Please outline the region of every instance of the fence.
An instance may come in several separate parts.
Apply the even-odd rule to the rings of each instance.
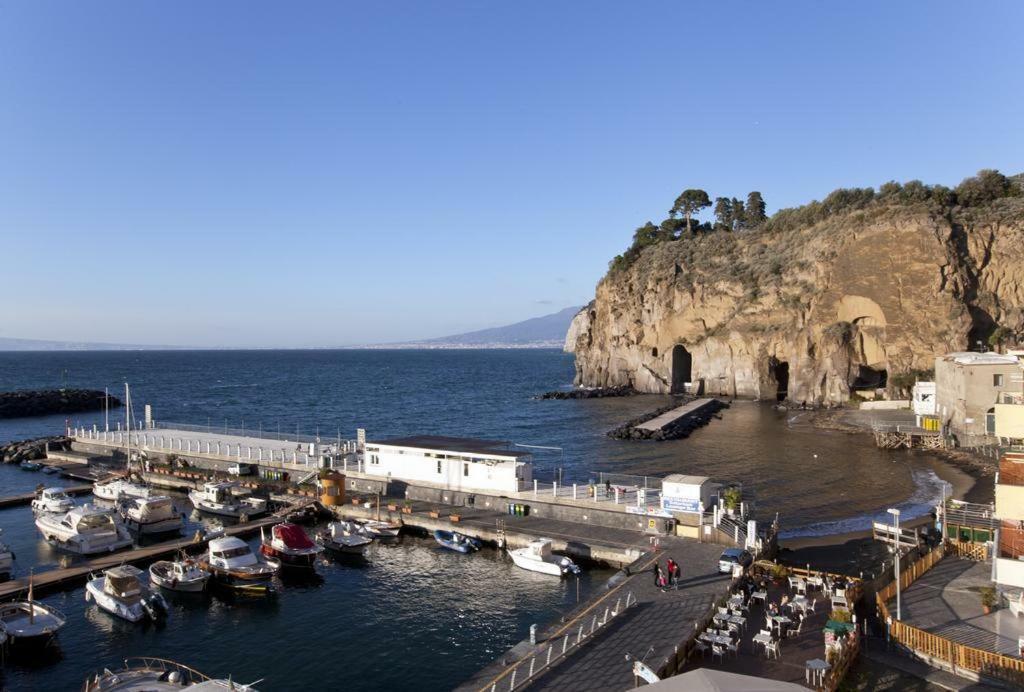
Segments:
[[[952,540],[947,543],[949,553],[961,557],[980,562],[987,560],[989,556],[988,545],[985,543],[977,543],[962,541],[954,541]]]
[[[953,672],[965,671],[981,676],[989,676],[1020,686],[1024,685],[1024,660],[964,645],[909,625],[891,617],[886,602],[895,596],[896,585],[894,581],[876,593],[876,603],[879,615],[889,626],[890,639],[921,657],[930,658],[932,663],[938,662],[951,668]],[[907,588],[946,556],[946,545],[941,545],[901,573],[899,580],[902,590]]]
[[[596,610],[590,620],[589,629],[587,625],[588,610],[579,617],[564,635],[559,635],[548,642],[546,647],[540,649],[533,655],[518,662],[495,679],[491,686],[482,689],[492,692],[500,692],[511,691],[528,685],[536,676],[574,651],[620,614],[638,602],[633,593],[628,592],[623,603],[621,595],[617,600],[614,607],[606,605],[602,615]],[[575,627],[575,622],[580,622],[579,627]]]
[[[226,423],[222,426],[188,424],[164,421],[153,421],[151,429],[166,429],[217,435],[222,435],[263,439],[287,442],[306,443],[318,442],[325,446],[337,443],[339,436],[326,433],[320,436],[304,434],[300,434],[296,431],[279,430],[273,431],[262,426],[237,428],[228,427]],[[342,437],[341,441],[342,445],[350,441]]]

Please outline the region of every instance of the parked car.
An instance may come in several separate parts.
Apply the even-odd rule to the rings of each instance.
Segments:
[[[228,468],[228,474],[238,476],[249,475],[253,473],[253,467],[251,464],[241,463],[236,463]]]
[[[729,548],[724,550],[719,559],[718,568],[720,573],[731,574],[734,566],[739,565],[745,567],[751,564],[753,558],[749,552],[738,548]]]

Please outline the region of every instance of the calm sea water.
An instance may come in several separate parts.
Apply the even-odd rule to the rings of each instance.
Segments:
[[[571,386],[573,358],[556,351],[504,351],[233,351],[0,353],[0,390],[67,386],[111,389],[116,394],[130,381],[136,407],[150,403],[158,420],[249,429],[353,437],[357,427],[366,427],[369,438],[420,433],[481,436],[563,448],[562,452],[539,452],[535,463],[543,475],[561,467],[568,482],[589,480],[598,471],[656,475],[678,472],[741,480],[757,492],[762,517],[780,513],[783,526],[795,535],[858,530],[896,504],[910,514],[923,513],[938,495],[940,464],[928,456],[878,451],[866,437],[817,430],[803,423],[800,415],[749,402],[737,402],[718,419],[685,440],[661,443],[632,443],[607,439],[606,430],[668,401],[656,396],[580,401],[538,401],[539,392]],[[273,601],[223,600],[216,597],[177,602],[167,625],[145,628],[115,621],[85,604],[81,589],[46,597],[70,616],[61,638],[61,659],[29,669],[10,661],[3,672],[8,689],[75,689],[89,671],[131,655],[153,655],[179,660],[206,672],[249,680],[265,678],[264,689],[285,690],[326,682],[350,689],[448,689],[527,634],[529,623],[548,620],[574,603],[576,586],[523,572],[493,551],[467,557],[437,550],[430,541],[408,539],[395,548],[374,547],[363,569],[324,562],[312,583],[287,584]],[[0,510],[0,528],[18,555],[18,570],[52,567],[58,556],[37,536],[27,508]],[[0,421],[0,442],[61,432],[64,416]],[[10,467],[0,469],[0,495],[30,490],[45,477]],[[592,570],[583,577],[582,592],[601,587],[610,573]],[[99,413],[73,417],[79,424],[103,423]]]

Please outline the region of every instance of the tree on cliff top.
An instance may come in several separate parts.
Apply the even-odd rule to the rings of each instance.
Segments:
[[[751,228],[755,228],[759,226],[767,219],[766,210],[766,205],[760,192],[758,191],[753,191],[748,194],[746,205],[745,219],[747,227]]]
[[[706,191],[699,189],[687,189],[678,197],[669,212],[670,216],[674,216],[681,213],[685,219],[688,233],[692,233],[692,226],[691,219],[693,214],[711,205],[711,201]]]

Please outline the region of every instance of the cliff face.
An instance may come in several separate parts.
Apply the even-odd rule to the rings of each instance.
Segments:
[[[630,267],[611,272],[598,284],[595,300],[574,317],[565,348],[575,352],[578,386],[630,385],[643,392],[663,393],[681,389],[683,381],[699,382],[706,393],[773,399],[782,388],[790,402],[831,406],[849,400],[851,389],[877,386],[896,375],[932,369],[935,355],[967,348],[999,326],[1024,331],[1024,200],[1008,198],[989,209],[959,218],[921,208],[884,208],[850,213],[807,227],[774,232],[714,233],[649,246]]]

